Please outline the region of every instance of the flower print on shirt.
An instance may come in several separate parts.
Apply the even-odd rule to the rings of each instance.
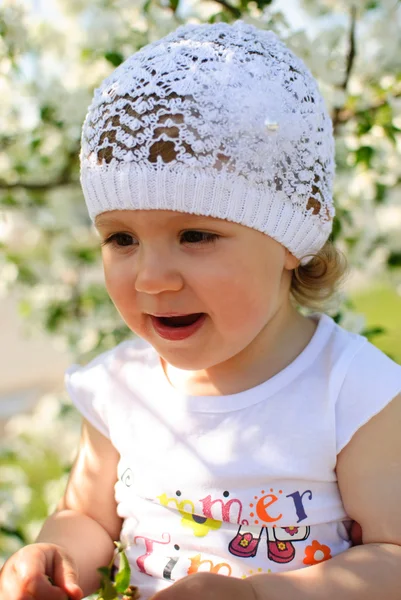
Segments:
[[[289,535],[293,536],[297,534],[300,528],[292,526],[291,527],[287,527],[283,528]]]
[[[312,545],[305,547],[305,556],[302,562],[306,565],[315,565],[325,561],[332,558],[331,553],[331,549],[327,545],[321,544],[316,540],[312,540]]]

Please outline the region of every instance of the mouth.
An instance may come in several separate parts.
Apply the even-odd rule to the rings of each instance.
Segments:
[[[187,327],[192,325],[198,321],[205,313],[190,313],[192,314],[167,316],[149,315],[156,320],[164,326],[169,327],[176,328]]]

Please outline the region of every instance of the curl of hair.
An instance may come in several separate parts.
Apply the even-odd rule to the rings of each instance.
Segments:
[[[314,310],[324,311],[328,303],[337,292],[349,272],[349,264],[344,254],[329,240],[317,254],[307,255],[313,257],[308,264],[302,266],[300,265],[293,270],[290,290],[290,294],[298,305]]]

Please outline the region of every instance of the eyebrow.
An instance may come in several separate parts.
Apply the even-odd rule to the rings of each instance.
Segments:
[[[116,218],[104,217],[100,216],[100,217],[95,219],[95,226],[103,226],[120,224],[124,224],[124,222],[118,218],[114,217]]]
[[[106,215],[101,215],[95,219],[95,227],[110,226],[120,225],[121,226],[127,226],[127,222],[121,218],[117,217],[110,217]],[[201,226],[203,220],[209,222],[204,215],[200,215],[188,213],[182,213],[176,210],[177,214],[172,217],[172,220],[178,220],[183,219],[184,223],[189,222],[195,222]],[[220,221],[220,218],[215,220]]]

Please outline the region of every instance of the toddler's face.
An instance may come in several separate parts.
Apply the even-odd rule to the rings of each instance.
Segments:
[[[268,236],[250,228],[219,219],[163,210],[108,211],[96,217],[96,225],[102,240],[102,256],[107,290],[121,316],[131,330],[149,342],[166,361],[180,369],[203,370],[222,363],[244,351],[249,352],[254,345],[263,342],[263,331],[269,321],[279,310],[288,310],[291,272],[298,262],[283,246]],[[177,337],[179,328],[168,327],[174,323],[158,318],[172,313],[176,315],[204,313],[195,332],[182,339],[170,339],[169,330],[173,332],[171,337]]]

